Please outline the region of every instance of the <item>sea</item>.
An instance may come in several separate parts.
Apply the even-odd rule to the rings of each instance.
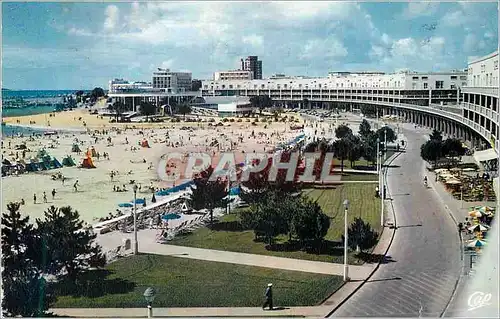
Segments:
[[[74,93],[79,90],[6,90],[2,89],[2,117],[8,117],[41,114],[53,112],[55,108],[54,104],[63,103],[63,97]],[[37,129],[7,125],[2,125],[2,136],[8,135],[7,136],[20,134],[29,135],[33,133],[40,133],[46,130],[41,129]],[[16,100],[17,99],[21,99],[29,103],[33,102],[43,104],[41,105],[32,105],[23,107],[7,108],[3,106],[8,102]],[[86,93],[90,91],[82,90]],[[45,105],[49,103],[52,105]]]

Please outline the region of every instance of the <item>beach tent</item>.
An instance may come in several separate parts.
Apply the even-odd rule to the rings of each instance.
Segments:
[[[37,157],[41,159],[42,159],[47,156],[49,156],[49,155],[45,149],[40,149],[37,153]]]
[[[90,156],[86,156],[88,157],[84,158],[81,164],[81,167],[84,168],[96,168],[96,167],[93,163],[92,158]]]
[[[64,166],[55,158],[53,158],[52,162],[52,166],[55,168],[60,168]]]
[[[79,148],[78,144],[73,144],[72,148],[72,152],[81,152],[80,148]]]
[[[72,158],[71,156],[68,156],[63,159],[62,164],[65,166],[67,166],[71,167],[76,165],[76,164]]]
[[[141,143],[141,146],[146,148],[150,148],[150,146],[147,140],[143,140]]]

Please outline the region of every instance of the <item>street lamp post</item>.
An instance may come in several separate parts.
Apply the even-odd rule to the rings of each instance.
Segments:
[[[148,304],[147,309],[148,307],[148,318],[152,318],[153,317],[152,302],[154,301],[156,294],[156,292],[154,288],[150,287],[148,287],[143,294]]]
[[[137,255],[138,253],[138,248],[137,229],[137,202],[136,204],[137,196],[137,192],[138,188],[137,184],[134,184],[133,188],[134,196],[134,201],[133,218],[134,238],[134,254]]]
[[[349,204],[349,200],[345,199],[343,203],[344,209],[344,218],[345,222],[344,233],[344,269],[343,280],[345,281],[349,281],[348,272],[348,225],[347,216]]]
[[[379,182],[379,186],[380,192],[379,190],[381,201],[381,227],[385,226],[384,225],[384,205],[385,191],[383,177],[382,159],[382,153],[381,151],[379,155],[380,157],[380,167]]]

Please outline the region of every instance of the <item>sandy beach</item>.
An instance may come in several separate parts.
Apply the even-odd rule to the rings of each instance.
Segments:
[[[219,152],[233,150],[237,155],[236,161],[243,161],[245,153],[269,151],[279,143],[290,141],[304,130],[290,130],[290,123],[277,122],[252,124],[245,119],[241,122],[223,123],[224,126],[210,126],[206,123],[178,123],[116,124],[89,114],[87,109],[57,113],[54,117],[48,117],[53,128],[82,128],[85,121],[88,132],[71,132],[61,133],[55,136],[31,137],[3,137],[3,158],[15,162],[17,153],[18,159],[22,158],[22,151],[15,151],[16,145],[25,143],[28,150],[25,154],[25,162],[35,156],[41,148],[60,161],[70,154],[77,165],[81,163],[87,150],[93,147],[99,155],[91,158],[97,168],[90,169],[74,167],[68,167],[4,177],[3,196],[5,202],[24,200],[25,204],[22,208],[22,213],[38,219],[51,204],[57,207],[69,205],[78,210],[83,220],[94,224],[97,218],[116,212],[119,203],[133,201],[132,180],[140,186],[137,198],[145,198],[147,203],[151,203],[152,194],[151,185],[156,189],[172,187],[173,183],[158,179],[158,164],[162,155],[172,152],[188,153],[193,152]],[[5,123],[11,123],[40,125],[45,118],[44,114],[4,119]],[[53,180],[51,176],[59,172],[66,177],[64,184],[60,180]],[[77,143],[82,153],[72,152],[72,146]],[[147,140],[150,147],[140,147],[142,140]],[[119,186],[127,191],[117,192],[112,189]],[[219,142],[219,146],[210,146],[215,138]],[[328,127],[330,123],[321,123],[324,129]],[[111,179],[110,171],[115,171],[116,175]],[[103,159],[103,153],[109,154],[109,158]],[[51,193],[53,189],[57,192],[53,199]],[[77,192],[73,186],[78,179]],[[43,191],[46,195],[47,203],[43,198]],[[34,193],[38,199],[34,204]],[[221,121],[217,118],[215,124]]]

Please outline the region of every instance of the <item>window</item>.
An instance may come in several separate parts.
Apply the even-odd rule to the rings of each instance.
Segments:
[[[460,80],[467,80],[467,76],[460,76]]]
[[[225,85],[222,85],[222,89],[225,89]]]
[[[497,70],[498,68],[498,60],[494,61],[494,69]]]
[[[412,89],[415,90],[417,89],[417,83],[412,83]]]
[[[286,89],[287,88],[287,84],[284,84],[284,88]]]
[[[262,89],[266,87],[265,86],[263,83],[261,86]]]
[[[456,80],[457,78],[457,76],[451,76],[450,79],[452,80]]]
[[[443,87],[444,82],[442,81],[436,81],[435,84],[435,88],[438,89],[442,89]]]
[[[299,88],[303,87],[302,86],[302,84],[299,84]]]
[[[232,89],[233,87],[233,85],[229,85],[229,89]]]
[[[428,89],[428,84],[426,81],[424,84],[423,82],[423,87],[424,89]]]
[[[412,76],[412,80],[417,80],[420,78],[418,76],[414,76],[413,78]]]
[[[318,87],[321,88],[322,87],[321,84],[318,84]]]
[[[422,76],[422,78],[420,79],[424,80],[428,80],[428,77],[426,76]]]
[[[450,89],[456,89],[456,85],[455,84],[451,84],[450,87]]]

